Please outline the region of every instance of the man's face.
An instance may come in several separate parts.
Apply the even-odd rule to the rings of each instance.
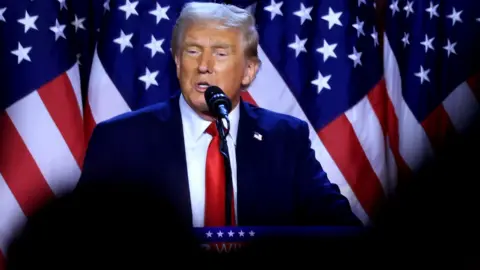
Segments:
[[[208,107],[205,101],[204,93],[209,85],[215,85],[221,88],[232,101],[232,106],[236,106],[240,99],[241,86],[251,83],[255,75],[257,68],[257,64],[252,61],[247,61],[244,54],[244,50],[241,33],[237,30],[233,29],[224,29],[216,28],[220,25],[211,21],[211,23],[193,24],[186,30],[178,52],[175,58],[177,74],[180,84],[182,92],[187,102],[195,111],[201,115],[208,111]]]

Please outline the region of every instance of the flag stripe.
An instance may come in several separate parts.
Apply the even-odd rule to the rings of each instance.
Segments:
[[[80,168],[82,167],[84,154],[83,131],[83,122],[75,94],[70,81],[66,73],[64,73],[41,87],[38,91],[39,95],[50,115],[57,127]]]
[[[351,125],[361,147],[372,168],[376,175],[379,182],[385,194],[389,193],[387,189],[389,178],[388,180],[388,175],[385,156],[386,154],[386,148],[385,139],[379,122],[368,99],[368,96],[366,96],[352,108],[348,110],[345,114]]]
[[[35,209],[39,202],[45,199],[53,196],[52,192],[47,182],[34,159],[8,115],[4,111],[0,116],[0,125],[2,132],[2,137],[0,151],[0,171],[11,191],[17,200],[25,215],[30,215]]]
[[[84,125],[85,141],[85,145],[88,145],[88,142],[91,136],[96,125],[95,120],[93,117],[92,110],[91,112],[90,104],[87,102],[86,102],[84,110]]]
[[[341,115],[317,133],[320,138],[352,189],[361,205],[370,218],[374,217],[376,212],[376,207],[382,204],[385,199],[383,189],[378,178],[365,154],[363,149],[355,134],[355,132],[349,121],[345,115]]]
[[[442,105],[440,105],[421,123],[427,134],[435,152],[440,152],[443,148],[446,142],[455,137],[455,131],[448,115]]]
[[[73,90],[78,104],[78,108],[80,109],[80,115],[83,119],[83,107],[81,83],[79,68],[78,64],[74,64],[70,69],[66,71],[66,73],[70,81],[70,84]]]
[[[6,110],[20,136],[37,164],[42,174],[55,195],[58,195],[74,186],[80,175],[80,169],[61,134],[39,95],[36,90]]]
[[[98,56],[97,51],[95,51],[93,58],[91,74],[89,83],[88,100],[93,118],[97,124],[120,114],[131,111],[128,105],[106,72]]]
[[[425,161],[433,157],[433,150],[426,132],[417,120],[403,98],[402,93],[401,78],[397,60],[390,46],[390,42],[386,33],[384,36],[384,73],[387,91],[390,100],[393,106],[395,114],[398,120],[398,126],[399,150],[401,155],[411,170],[416,171],[423,163]]]
[[[7,252],[8,245],[10,244],[12,238],[15,234],[23,225],[26,221],[26,217],[14,195],[11,191],[3,175],[0,172],[0,196],[1,200],[0,211],[0,217],[2,217],[0,220],[0,257],[2,253],[4,256]],[[0,259],[0,269],[2,265],[2,263]]]
[[[383,134],[388,145],[387,149],[393,157],[395,164],[391,164],[388,166],[391,174],[389,183],[393,189],[387,189],[391,191],[395,188],[399,181],[403,181],[411,175],[411,171],[403,158],[400,154],[399,147],[398,119],[394,111],[394,108],[388,96],[384,78],[382,79],[368,95],[368,98],[382,127]],[[395,174],[392,170],[396,170]]]
[[[478,114],[479,108],[479,100],[476,99],[474,93],[470,87],[467,82],[461,84],[444,100],[443,105],[444,108],[449,117],[454,128],[458,133],[463,133]]]

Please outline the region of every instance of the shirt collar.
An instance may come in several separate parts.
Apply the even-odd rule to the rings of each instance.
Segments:
[[[188,137],[184,139],[192,140],[195,142],[201,137],[211,122],[201,118],[188,104],[182,94],[179,99],[179,104],[185,135]],[[228,136],[235,142],[237,137],[238,127],[240,115],[239,104],[230,111],[229,115],[230,127],[230,131]]]

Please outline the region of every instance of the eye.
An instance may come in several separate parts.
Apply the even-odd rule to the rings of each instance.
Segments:
[[[190,55],[195,55],[199,53],[199,50],[198,49],[188,48],[190,49],[186,49],[186,53]]]
[[[216,50],[215,55],[222,57],[228,56],[228,53],[226,51],[222,50],[221,51],[217,51]]]

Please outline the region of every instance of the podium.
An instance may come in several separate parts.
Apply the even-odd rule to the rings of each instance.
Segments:
[[[225,227],[210,227],[194,228],[194,234],[196,239],[200,242],[201,246],[204,251],[222,254],[227,253],[232,253],[243,250],[245,248],[250,248],[255,249],[261,246],[264,249],[273,249],[280,248],[282,244],[291,249],[293,245],[298,244],[312,246],[322,243],[329,242],[345,242],[354,241],[367,235],[369,229],[360,227],[336,226],[231,226]]]

